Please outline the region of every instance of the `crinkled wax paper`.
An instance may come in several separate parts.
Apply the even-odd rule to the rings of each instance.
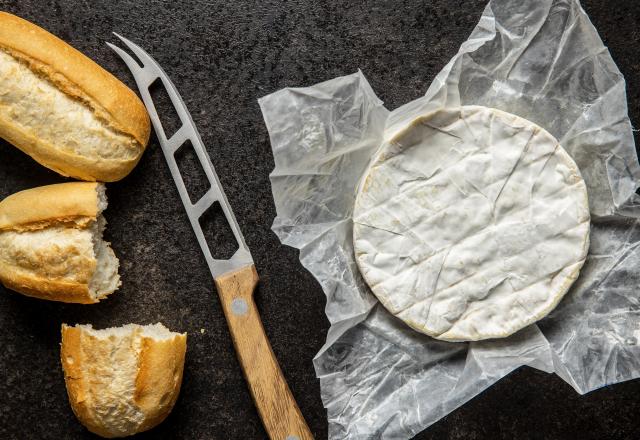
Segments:
[[[580,393],[640,376],[640,271],[640,215],[635,193],[640,183],[640,170],[627,111],[624,79],[577,0],[491,0],[468,40],[432,83],[426,95],[389,113],[360,72],[309,87],[284,89],[259,100],[272,142],[276,167],[271,177],[277,213],[273,228],[283,243],[299,249],[301,262],[318,279],[327,297],[326,313],[331,324],[326,343],[314,360],[329,418],[329,438],[410,438],[523,364],[557,374]],[[588,187],[592,222],[590,254],[577,282],[550,316],[506,339],[466,343],[446,343],[415,332],[387,312],[372,295],[355,265],[352,244],[352,213],[355,190],[368,162],[383,140],[418,115],[437,108],[476,104],[502,109],[538,123],[557,137],[579,166]]]

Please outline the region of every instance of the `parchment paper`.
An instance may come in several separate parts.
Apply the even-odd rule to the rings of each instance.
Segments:
[[[640,211],[635,193],[640,181],[640,170],[627,111],[624,79],[577,0],[491,0],[468,40],[432,83],[425,96],[389,112],[378,99],[361,72],[305,88],[284,89],[259,100],[270,135],[276,166],[271,178],[277,215],[272,228],[283,243],[300,249],[300,261],[318,279],[327,297],[326,313],[331,324],[326,343],[314,360],[328,414],[330,439],[365,438],[405,439],[413,436],[523,364],[557,374],[582,395],[596,388],[640,376],[640,249]],[[468,343],[444,343],[413,331],[378,304],[358,272],[353,255],[351,217],[356,185],[380,143],[416,116],[436,108],[478,104],[498,108],[534,121],[552,133],[577,162],[588,187],[592,218],[591,243],[588,259],[577,282],[550,316],[508,338]]]

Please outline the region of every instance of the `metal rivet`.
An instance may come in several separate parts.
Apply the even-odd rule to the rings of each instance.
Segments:
[[[246,301],[241,298],[237,298],[232,301],[231,305],[231,309],[234,315],[241,316],[247,314],[248,310],[248,305]]]
[[[300,440],[298,436],[292,435],[288,435],[290,436],[287,436],[285,440]]]

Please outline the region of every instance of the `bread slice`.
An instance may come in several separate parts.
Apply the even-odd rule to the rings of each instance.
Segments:
[[[172,332],[159,323],[154,325],[141,326],[135,324],[95,331],[91,325],[62,326],[61,358],[69,400],[73,411],[81,423],[92,432],[106,438],[124,437],[153,428],[164,420],[172,410],[179,394],[183,373],[187,335]]]
[[[102,213],[107,206],[104,184],[85,182],[73,182],[35,188],[11,195],[0,203],[0,281],[8,288],[29,296],[50,300],[74,303],[96,303],[115,291],[121,285],[118,273],[119,262],[109,244],[103,240],[102,236],[106,223]]]
[[[43,165],[63,175],[91,181],[115,181],[124,177],[135,167],[147,145],[150,133],[150,122],[145,107],[135,93],[112,75],[74,48],[38,26],[8,13],[0,12],[0,135]]]

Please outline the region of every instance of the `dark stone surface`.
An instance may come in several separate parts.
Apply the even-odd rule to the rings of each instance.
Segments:
[[[0,0],[0,8],[34,21],[70,42],[132,86],[128,70],[103,42],[114,41],[113,30],[140,42],[164,67],[182,93],[217,168],[262,277],[257,298],[267,332],[295,396],[317,438],[327,437],[326,417],[311,360],[323,343],[328,326],[323,310],[325,298],[318,284],[299,264],[296,251],[281,245],[269,228],[275,216],[268,175],[274,166],[268,138],[256,99],[286,86],[304,86],[362,69],[389,109],[420,96],[475,26],[486,1],[482,0],[360,1],[203,1],[181,2]],[[161,321],[172,329],[189,332],[189,345],[182,393],[172,414],[159,428],[138,437],[149,439],[249,439],[266,437],[239,369],[213,284],[190,228],[157,142],[153,139],[138,168],[123,181],[109,186],[108,235],[122,262],[123,288],[103,303],[91,306],[69,305],[34,300],[0,289],[0,439],[74,439],[93,438],[76,420],[68,405],[58,354],[60,323],[91,323],[100,328],[134,322],[143,324]],[[640,436],[640,381],[611,386],[581,397],[559,378],[526,368],[519,370],[418,436],[422,439],[631,439]],[[584,5],[627,80],[631,122],[640,123],[640,62],[636,52],[640,34],[640,2],[629,0],[587,0]],[[0,140],[0,197],[31,187],[64,180]]]

